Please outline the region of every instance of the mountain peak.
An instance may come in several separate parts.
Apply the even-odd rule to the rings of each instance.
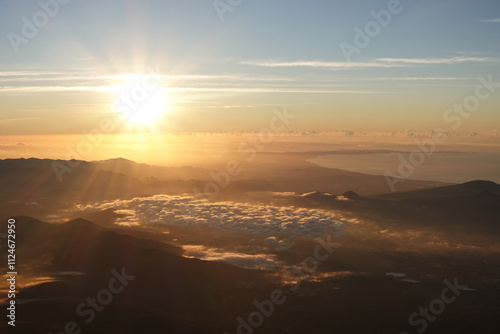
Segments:
[[[495,188],[500,187],[498,184],[492,181],[482,180],[474,180],[472,181],[471,181],[463,183],[463,186],[465,186],[473,188],[483,188],[481,189]]]
[[[95,232],[102,230],[103,228],[100,226],[91,221],[82,218],[79,218],[72,220],[62,224],[65,228],[76,231],[80,231]]]
[[[109,159],[100,161],[97,162],[101,163],[111,162],[122,163],[136,163],[133,161],[122,157],[118,157],[118,158]]]
[[[349,199],[358,199],[361,197],[358,194],[353,191],[348,191],[344,193],[341,195]]]

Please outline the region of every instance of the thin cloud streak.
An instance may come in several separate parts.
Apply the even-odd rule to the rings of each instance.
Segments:
[[[406,67],[403,65],[394,65],[382,63],[370,62],[338,62],[316,61],[301,61],[289,62],[267,61],[243,61],[239,64],[246,65],[256,66],[263,67],[310,67],[315,68],[344,69],[351,69],[374,68]]]
[[[412,64],[416,65],[423,64],[455,64],[468,62],[483,63],[499,62],[500,59],[496,58],[484,57],[454,57],[450,58],[396,58],[380,58],[375,61],[378,62],[396,64]]]
[[[52,81],[91,80],[108,80],[125,81],[133,79],[135,76],[148,74],[146,73],[127,73],[112,75],[95,75],[92,73],[86,73],[81,71],[75,72],[65,72],[23,71],[0,71],[0,81],[28,81],[32,80],[41,81]],[[159,73],[154,75],[165,80],[184,81],[210,81],[214,80],[243,81],[267,81],[272,82],[293,81],[296,80],[288,77],[266,76],[249,76],[248,74],[240,73],[225,75],[183,74],[167,74]]]
[[[248,93],[293,93],[316,94],[386,94],[390,92],[355,90],[313,90],[269,88],[237,88],[231,87],[209,88],[164,88],[164,92],[225,92]],[[0,93],[35,93],[58,92],[90,91],[101,92],[116,92],[119,90],[113,86],[41,86],[21,87],[5,86],[0,88]]]
[[[379,58],[369,62],[339,62],[317,61],[294,61],[284,62],[268,60],[266,61],[243,61],[239,64],[263,67],[299,67],[322,68],[327,68],[335,70],[350,69],[379,68],[389,68],[410,67],[418,65],[432,65],[455,64],[471,62],[478,63],[483,63],[500,62],[500,59],[487,57],[452,57],[450,58]]]
[[[188,92],[226,92],[249,93],[293,93],[316,94],[388,94],[393,92],[372,91],[356,90],[303,90],[299,89],[295,90],[291,89],[273,89],[251,88],[168,88],[167,91]]]
[[[0,93],[35,93],[58,92],[63,92],[86,91],[93,91],[116,92],[118,88],[111,86],[50,86],[33,86],[21,87],[9,86],[0,87]]]
[[[476,78],[460,77],[373,77],[357,78],[343,77],[336,80],[320,80],[320,82],[330,82],[334,83],[350,81],[360,82],[361,81],[378,81],[376,82],[383,81],[460,81],[477,80]]]

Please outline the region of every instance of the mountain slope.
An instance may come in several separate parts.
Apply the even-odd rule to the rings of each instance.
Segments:
[[[115,296],[112,303],[100,317],[100,325],[88,327],[87,333],[117,332],[119,328],[126,330],[129,325],[139,328],[144,319],[144,310],[148,309],[148,323],[144,326],[164,331],[174,327],[178,333],[212,333],[222,325],[226,308],[234,308],[239,302],[240,293],[234,294],[238,287],[251,287],[270,282],[259,272],[246,270],[217,262],[209,262],[185,258],[175,254],[176,248],[157,241],[120,234],[82,219],[78,219],[59,225],[47,224],[28,217],[16,217],[17,253],[19,259],[18,270],[24,278],[20,280],[25,287],[16,295],[18,303],[27,302],[23,309],[23,321],[16,328],[17,333],[35,333],[29,322],[36,321],[38,327],[58,331],[58,326],[75,317],[74,313],[75,307],[89,296],[95,296],[98,291],[107,287],[114,271],[134,277],[120,294]],[[112,321],[115,313],[127,319],[125,327]],[[45,281],[30,285],[27,280],[35,281],[45,276]],[[2,255],[7,254],[6,249],[2,249]],[[212,316],[220,320],[213,321]],[[8,262],[2,258],[2,263]],[[46,315],[41,319],[40,314]]]

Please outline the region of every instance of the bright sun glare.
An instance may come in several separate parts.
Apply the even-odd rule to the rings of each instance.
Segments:
[[[166,112],[167,104],[165,94],[158,80],[152,75],[147,74],[139,75],[126,75],[122,76],[126,79],[126,84],[117,85],[117,91],[116,102],[114,106],[115,111],[119,113],[124,118],[132,125],[151,125],[154,121],[158,120],[163,113]]]

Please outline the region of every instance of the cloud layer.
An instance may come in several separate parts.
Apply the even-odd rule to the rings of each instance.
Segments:
[[[144,197],[127,200],[120,200],[97,203],[78,207],[78,209],[87,212],[103,210],[112,208],[123,214],[128,215],[117,221],[123,225],[142,225],[147,226],[156,225],[210,228],[236,234],[259,235],[266,238],[275,237],[279,239],[287,237],[316,237],[341,230],[347,221],[337,216],[332,212],[328,211],[266,205],[255,205],[232,202],[221,202],[213,203],[187,196],[156,195],[151,197]]]
[[[313,238],[328,235],[341,236],[347,221],[328,211],[266,205],[255,205],[232,202],[221,202],[213,203],[187,196],[156,195],[151,197],[142,197],[129,200],[120,200],[101,202],[88,205],[79,205],[76,210],[90,212],[112,209],[125,216],[115,222],[124,226],[160,226],[168,230],[169,227],[182,228],[192,234],[209,229],[216,232],[211,234],[203,233],[206,237],[194,242],[183,238],[182,245],[185,257],[211,261],[220,261],[248,269],[278,270],[287,265],[278,259],[276,253],[286,251],[294,245],[295,238]],[[219,248],[207,245],[214,234],[224,234],[224,243]],[[230,246],[235,240],[246,240],[238,247]],[[205,245],[195,244],[201,241]]]

